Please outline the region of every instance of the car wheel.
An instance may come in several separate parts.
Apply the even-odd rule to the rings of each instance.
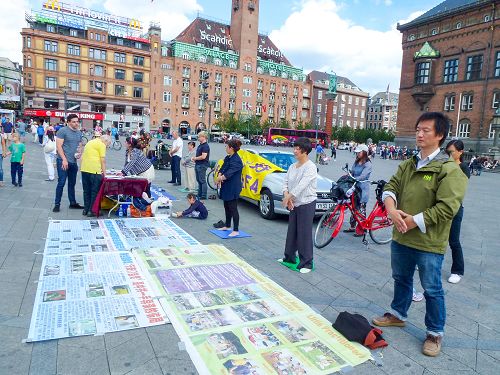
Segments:
[[[266,219],[269,220],[273,219],[276,215],[274,209],[274,201],[272,193],[268,190],[266,189],[261,192],[259,203],[259,211],[261,216]]]

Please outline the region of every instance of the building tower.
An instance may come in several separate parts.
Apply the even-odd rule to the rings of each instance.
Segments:
[[[232,0],[231,20],[230,31],[234,49],[240,53],[240,58],[243,68],[245,63],[250,63],[254,71],[257,62],[258,40],[258,27],[259,7],[258,0]]]

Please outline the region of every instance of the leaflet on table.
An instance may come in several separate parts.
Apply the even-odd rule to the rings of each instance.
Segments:
[[[138,270],[136,263],[128,252],[114,252],[112,253],[88,253],[72,255],[44,256],[29,333],[29,340],[36,341],[83,335],[90,335],[162,324],[168,322],[163,310],[151,291],[148,283]]]
[[[120,238],[116,236],[116,234],[109,231],[103,220],[53,220],[49,222],[44,255],[74,254],[92,252],[106,252],[120,250],[125,250],[123,243]]]
[[[128,249],[138,249],[159,248],[172,245],[179,246],[186,246],[199,244],[199,242],[186,232],[168,219],[150,218],[140,218],[138,219],[128,219],[106,220],[106,227],[112,227],[122,241]]]
[[[140,264],[147,268],[155,283],[166,296],[166,311],[172,324],[183,341],[195,365],[200,373],[294,373],[330,374],[346,366],[353,366],[370,359],[370,352],[360,345],[351,343],[332,328],[330,323],[305,304],[222,246],[199,246],[188,255],[189,248],[170,248],[166,251],[159,250],[138,252]],[[219,263],[208,264],[204,256],[202,264],[194,265],[199,254],[211,253]],[[185,262],[181,265],[172,263],[167,259],[180,256]]]

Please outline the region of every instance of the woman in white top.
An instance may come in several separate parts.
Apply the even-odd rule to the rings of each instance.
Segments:
[[[56,160],[56,152],[55,131],[48,131],[44,138],[43,144],[42,144],[44,153],[45,161],[47,166],[48,174],[48,178],[44,181],[54,181],[55,177],[55,173],[54,164]]]
[[[283,186],[283,206],[290,210],[289,221],[285,249],[284,257],[278,261],[283,262],[296,264],[296,253],[298,252],[299,258],[299,262],[297,266],[301,273],[307,273],[312,270],[313,262],[313,243],[312,232],[313,222],[316,206],[317,169],[315,164],[310,160],[308,156],[312,149],[311,141],[307,138],[302,137],[296,140],[294,146],[294,156],[298,161],[289,167]]]

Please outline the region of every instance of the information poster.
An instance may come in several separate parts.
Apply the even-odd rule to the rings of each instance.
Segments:
[[[332,328],[331,323],[315,312],[308,306],[222,246],[214,245],[199,245],[191,247],[172,247],[133,252],[141,268],[148,274],[151,281],[165,296],[168,316],[185,345],[200,374],[331,374],[345,367],[358,365],[371,358],[369,351],[359,344],[350,342]]]

